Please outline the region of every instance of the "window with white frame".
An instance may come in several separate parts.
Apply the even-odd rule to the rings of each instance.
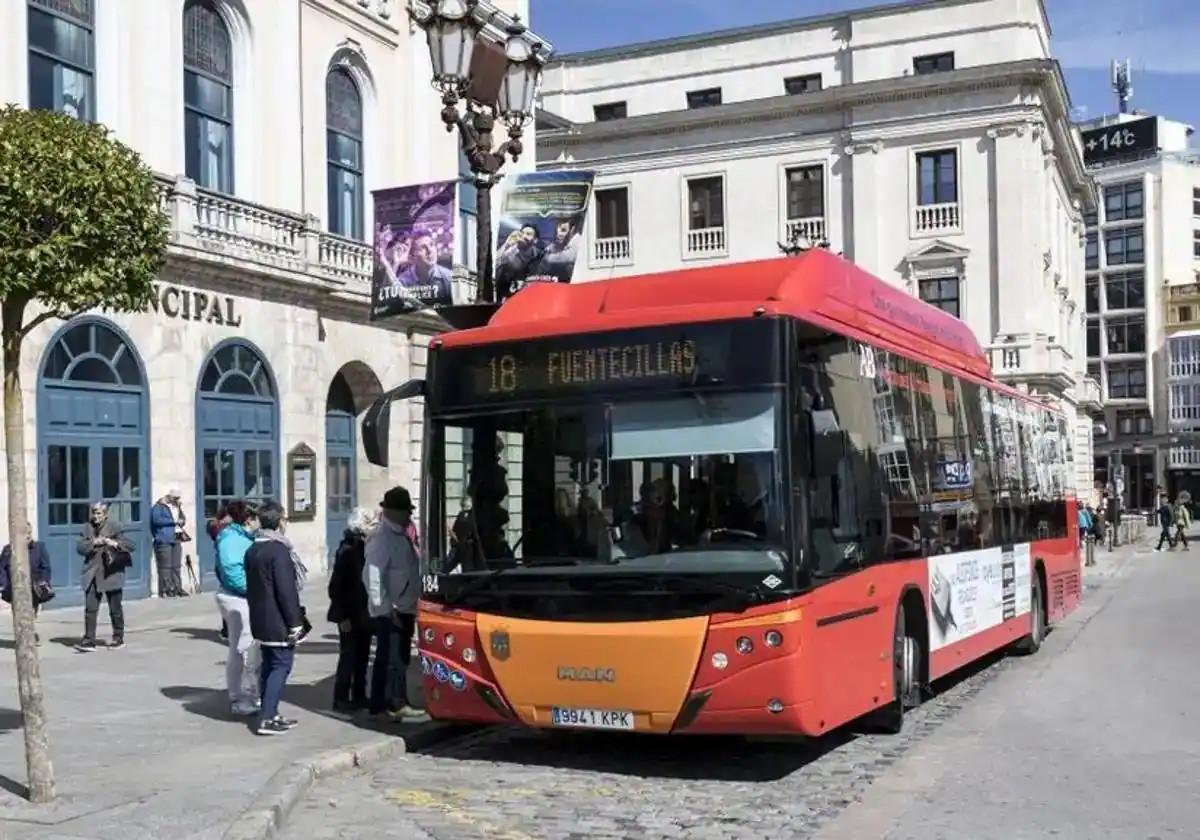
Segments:
[[[916,159],[918,184],[917,203],[922,206],[929,205],[954,203],[958,201],[957,167],[957,151],[952,149],[916,153]]]
[[[1193,246],[1194,258],[1200,259],[1200,230],[1193,230]]]
[[[1172,384],[1170,390],[1170,409],[1169,414],[1171,422],[1188,421],[1194,423],[1200,420],[1200,383],[1188,383],[1184,384]]]
[[[1106,351],[1110,354],[1133,353],[1145,353],[1145,319],[1144,315],[1109,317],[1105,322],[1107,345]]]
[[[1200,188],[1193,188],[1193,215],[1200,218]]]
[[[598,261],[611,261],[627,259],[631,256],[629,206],[629,189],[625,186],[596,189],[594,194],[595,212],[594,224],[595,232],[594,258]]]
[[[185,170],[188,177],[203,187],[227,193],[233,193],[233,142],[232,45],[229,30],[211,0],[188,0],[183,12],[183,39],[185,126]]]
[[[942,53],[920,56],[913,59],[913,66],[915,74],[920,75],[951,71],[955,69],[955,57],[954,52],[944,52]]]
[[[687,180],[689,219],[689,229],[694,230],[724,227],[724,180],[720,175]]]
[[[1095,227],[1098,223],[1098,214],[1097,210],[1090,210],[1084,212],[1084,223],[1086,227]]]
[[[328,226],[331,233],[362,240],[364,235],[363,136],[362,99],[357,85],[347,70],[339,67],[328,71],[326,82]]]
[[[1105,259],[1108,266],[1143,263],[1144,259],[1144,238],[1142,226],[1105,231]]]
[[[1086,326],[1086,353],[1089,358],[1097,358],[1101,356],[1100,337],[1100,322],[1097,320],[1089,320]]]
[[[1099,268],[1099,256],[1098,233],[1094,231],[1086,233],[1085,244],[1085,268],[1088,270],[1095,270]]]
[[[627,118],[627,103],[623,101],[614,102],[598,104],[593,106],[594,116],[597,122]]]
[[[94,89],[95,91],[94,0],[28,0],[28,68],[29,102],[31,109],[57,111],[81,120],[90,121],[95,119]]]
[[[1145,305],[1145,289],[1144,272],[1140,270],[1109,273],[1105,278],[1105,307],[1107,311],[1127,309],[1143,309]]]
[[[1153,421],[1151,415],[1145,411],[1123,411],[1117,413],[1117,432],[1122,435],[1131,435],[1135,434],[1144,435],[1152,433],[1153,427]]]
[[[1143,184],[1140,180],[1106,187],[1104,191],[1106,222],[1112,222],[1144,218]]]
[[[787,219],[792,220],[811,218],[823,218],[825,213],[823,167],[818,164],[809,166],[791,167],[785,170],[786,185]]]
[[[796,95],[806,93],[817,92],[822,90],[822,77],[820,73],[790,77],[784,80],[785,92],[789,95]]]
[[[1144,362],[1131,362],[1127,363],[1109,363],[1107,372],[1108,388],[1109,399],[1144,399],[1146,395],[1146,368]]]
[[[1085,279],[1085,311],[1089,314],[1098,314],[1100,310],[1099,277],[1095,275],[1088,275]]]
[[[720,87],[716,87],[700,90],[687,92],[686,97],[688,109],[694,109],[718,106],[722,104],[722,91]]]
[[[918,279],[918,289],[920,299],[956,317],[960,317],[960,278],[956,277]]]
[[[1169,340],[1169,363],[1168,374],[1171,378],[1194,377],[1200,377],[1200,336],[1189,336],[1187,337],[1174,337]]]

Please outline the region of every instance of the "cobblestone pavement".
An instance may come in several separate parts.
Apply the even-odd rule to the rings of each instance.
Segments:
[[[354,774],[320,784],[293,811],[283,835],[290,840],[360,838],[367,826],[373,836],[442,840],[592,840],[596,838],[809,838],[864,796],[866,790],[953,718],[992,682],[1006,680],[1019,686],[1041,663],[1059,654],[1097,606],[1093,603],[1069,619],[1033,659],[992,658],[960,673],[933,698],[907,716],[903,733],[897,737],[845,731],[815,742],[721,738],[659,738],[582,733],[549,733],[519,729],[489,729],[450,740],[419,754],[410,754],[377,771]],[[1098,566],[1087,570],[1088,597],[1097,599],[1115,585],[1116,572],[1132,550],[1101,554]],[[879,837],[879,832],[846,836]]]

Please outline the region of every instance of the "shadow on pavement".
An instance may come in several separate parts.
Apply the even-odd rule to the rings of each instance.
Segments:
[[[228,645],[225,641],[221,639],[219,628],[201,628],[189,627],[187,628],[171,628],[170,632],[179,635],[185,635],[193,639],[214,642],[223,646]]]
[[[23,716],[20,710],[0,708],[0,732],[5,732],[22,728],[23,724]]]
[[[241,717],[232,715],[226,690],[195,686],[166,686],[161,689],[161,693],[169,699],[179,701],[185,711],[220,722],[250,727],[254,721],[254,717]]]
[[[0,773],[0,788],[24,800],[28,800],[29,796],[29,791],[26,785],[4,775]]]

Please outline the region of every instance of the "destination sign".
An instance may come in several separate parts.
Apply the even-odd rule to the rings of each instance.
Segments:
[[[1121,158],[1156,152],[1158,145],[1156,117],[1150,117],[1084,131],[1081,133],[1084,161],[1087,166]]]
[[[432,398],[435,408],[593,392],[612,392],[706,385],[750,385],[781,381],[782,322],[763,318],[759,320],[673,326],[559,337],[438,351],[433,355]]]

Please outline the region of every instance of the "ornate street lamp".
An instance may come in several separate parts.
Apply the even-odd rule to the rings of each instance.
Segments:
[[[442,119],[448,131],[458,128],[461,143],[477,192],[477,278],[479,303],[497,303],[492,273],[491,224],[491,190],[508,158],[516,162],[523,151],[521,139],[524,127],[533,117],[535,98],[543,67],[552,49],[549,43],[529,31],[517,16],[509,16],[485,0],[409,0],[409,13],[414,22],[425,31],[430,51],[434,87],[442,94]],[[486,92],[486,86],[472,77],[472,68],[486,64],[481,52],[494,51],[502,44],[505,64],[498,92]],[[496,147],[492,132],[498,117],[507,127],[508,139]]]

